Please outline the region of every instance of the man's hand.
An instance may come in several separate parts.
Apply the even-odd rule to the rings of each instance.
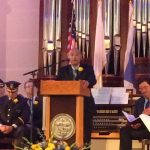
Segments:
[[[0,127],[0,131],[4,134],[8,134],[12,132],[13,128],[12,126],[2,125]]]
[[[131,126],[133,129],[137,129],[141,127],[141,124],[139,123],[135,123],[137,124],[131,124]]]
[[[82,80],[82,83],[84,87],[88,87],[89,86],[89,82],[85,80]]]
[[[150,115],[150,108],[146,108],[145,110],[144,108],[143,114],[148,115]]]
[[[5,131],[5,125],[2,125],[1,123],[0,127],[0,131],[3,132]]]

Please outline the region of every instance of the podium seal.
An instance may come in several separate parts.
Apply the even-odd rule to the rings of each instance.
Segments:
[[[52,120],[51,124],[51,128],[54,138],[56,138],[58,140],[67,140],[71,138],[75,133],[75,122],[73,118],[69,115],[64,113],[63,113],[56,115]]]

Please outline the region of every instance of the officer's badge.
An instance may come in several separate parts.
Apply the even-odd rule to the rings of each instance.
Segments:
[[[13,100],[15,104],[16,103],[19,101],[19,100],[17,98]]]
[[[10,84],[10,89],[14,89],[14,84]]]

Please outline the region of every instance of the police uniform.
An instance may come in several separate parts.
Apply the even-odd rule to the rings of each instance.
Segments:
[[[4,84],[3,80],[0,79],[0,97],[4,96],[5,92],[4,88],[5,84]]]
[[[3,81],[3,80],[0,79],[0,88],[3,88],[5,85]]]
[[[0,132],[0,137],[4,137],[4,136],[16,138],[14,139],[20,139],[23,137],[27,137],[28,139],[28,135],[26,130],[28,130],[26,126],[27,121],[28,122],[30,114],[30,110],[28,105],[25,99],[22,95],[18,95],[17,93],[17,96],[13,99],[12,99],[7,95],[0,98],[0,123],[1,127],[3,125],[12,126],[13,128],[13,129],[10,133],[6,134],[3,134],[3,132]],[[19,82],[13,81],[8,81],[10,82],[6,82],[6,88],[7,92],[9,92],[13,93],[18,91],[18,87],[20,84]]]

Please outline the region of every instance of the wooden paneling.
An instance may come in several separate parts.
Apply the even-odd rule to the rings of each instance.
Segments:
[[[91,134],[91,138],[94,139],[119,139],[120,137],[119,132],[111,132],[105,135],[106,134],[102,134],[104,135],[94,132]]]
[[[103,75],[103,86],[106,87],[122,87],[123,85],[123,77],[119,76],[111,75]]]
[[[76,126],[76,131],[74,136],[69,138],[67,142],[68,143],[70,144],[74,142],[75,141],[78,146],[83,146],[84,124],[84,96],[89,96],[89,89],[85,88],[82,83],[81,81],[57,81],[43,80],[42,79],[41,84],[40,94],[46,96],[44,95],[48,95],[50,96],[50,100],[48,97],[46,100],[46,110],[49,112],[46,112],[46,134],[45,132],[47,141],[50,136],[51,124],[52,120],[57,114],[64,113],[69,115],[73,117],[71,118],[74,118]]]
[[[103,81],[105,86],[123,86],[123,78],[124,66],[124,62],[126,47],[127,42],[128,24],[128,20],[129,4],[129,0],[121,0],[121,11],[120,9],[121,16],[121,21],[120,25],[121,33],[121,41],[120,60],[120,66],[119,70],[120,70],[119,74],[116,76],[112,74],[107,75],[103,75]],[[72,5],[71,4],[71,0],[63,0],[62,7],[62,14],[61,19],[62,17],[61,32],[61,47],[62,45],[61,54],[61,59],[66,59],[67,55],[66,54],[67,41],[69,40],[67,38],[68,34],[68,29],[71,16]],[[90,3],[90,45],[89,58],[87,61],[88,63],[93,64],[94,49],[95,41],[96,22],[97,16],[97,0],[91,0]],[[43,66],[43,62],[42,45],[43,39],[42,41],[43,35],[43,31],[42,33],[43,25],[43,0],[41,0],[40,3],[41,3],[40,8],[40,24],[39,51],[39,67]],[[140,60],[136,61],[137,65],[136,66],[136,74],[137,72],[136,78],[138,79],[142,77],[148,76],[149,78],[149,75],[143,67],[139,67],[143,64],[145,64],[146,68],[150,68],[149,65],[150,67],[149,63],[147,64],[146,65],[147,62],[148,61],[143,59],[142,61]],[[62,65],[66,65],[66,61],[65,63],[60,64]],[[140,65],[139,63],[138,61],[140,61]]]
[[[129,0],[120,0],[121,6],[120,5],[121,9],[120,11],[121,15],[121,19],[120,17],[121,23],[120,22],[121,34],[121,44],[120,59],[120,76],[122,76],[124,71],[124,62],[126,47],[127,42],[128,26],[128,22],[129,6]]]
[[[75,95],[90,96],[90,90],[88,88],[84,87],[82,81],[62,81],[46,80],[41,80],[40,94],[41,93],[43,95]]]
[[[90,50],[89,54],[90,56],[89,61],[92,65],[93,63],[94,57],[93,59],[94,55],[94,51],[95,39],[96,26],[97,12],[97,0],[91,0],[90,3]]]
[[[43,20],[44,6],[44,1],[42,0],[40,0],[40,10],[39,19],[40,17],[39,21],[40,19],[39,26],[39,55],[38,64],[40,65],[38,65],[40,69],[43,65],[43,53],[42,49],[43,45]]]

